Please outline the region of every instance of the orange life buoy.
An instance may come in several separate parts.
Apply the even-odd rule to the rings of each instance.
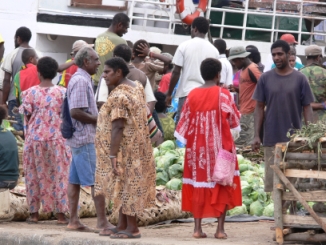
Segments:
[[[177,7],[177,11],[179,14],[182,21],[183,22],[189,25],[191,25],[193,21],[196,17],[199,17],[200,13],[205,12],[207,8],[208,0],[200,0],[195,12],[191,14],[186,14],[184,3],[184,0],[177,0],[176,7]]]

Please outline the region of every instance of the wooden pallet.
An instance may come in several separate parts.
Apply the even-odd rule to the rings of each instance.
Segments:
[[[301,183],[298,180],[294,185],[293,178],[302,179],[326,180],[326,165],[326,154],[317,155],[317,143],[312,150],[307,146],[304,139],[297,139],[297,141],[289,144],[283,143],[277,144],[275,148],[275,154],[274,163],[271,167],[274,171],[274,187],[273,191],[274,199],[275,234],[274,239],[280,245],[287,241],[316,242],[326,242],[326,214],[317,213],[309,206],[307,202],[326,202],[326,189],[325,182],[317,182],[319,181]],[[308,213],[307,215],[303,216],[292,214],[287,214],[284,206],[291,201],[296,201],[300,202]]]

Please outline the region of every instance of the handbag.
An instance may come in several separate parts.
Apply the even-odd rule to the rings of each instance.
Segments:
[[[223,186],[231,186],[233,185],[233,181],[236,163],[236,156],[234,146],[232,152],[226,151],[228,150],[223,149],[222,142],[222,132],[221,119],[222,121],[221,114],[221,89],[220,87],[219,100],[219,128],[220,136],[219,145],[219,149],[217,157],[215,161],[215,164],[211,180]]]

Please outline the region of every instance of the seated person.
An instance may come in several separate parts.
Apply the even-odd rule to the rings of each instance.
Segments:
[[[167,107],[165,103],[166,95],[161,92],[155,92],[154,94],[156,98],[157,102],[155,106],[155,109],[157,113],[159,119],[163,129],[164,135],[164,141],[169,140],[173,140],[175,139],[174,135],[175,127],[175,123],[172,117],[174,113],[170,113],[166,114]]]
[[[15,137],[11,132],[1,127],[3,120],[7,117],[8,113],[6,108],[4,105],[0,105],[0,188],[13,189],[17,184],[19,176],[19,166],[18,149]]]

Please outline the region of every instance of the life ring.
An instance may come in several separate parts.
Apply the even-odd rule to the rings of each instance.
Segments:
[[[191,25],[194,19],[198,17],[201,13],[205,12],[207,8],[208,0],[200,0],[195,12],[191,14],[187,14],[185,10],[184,1],[185,0],[177,0],[176,7],[177,7],[177,11],[179,14],[182,21],[183,22],[189,25]]]

